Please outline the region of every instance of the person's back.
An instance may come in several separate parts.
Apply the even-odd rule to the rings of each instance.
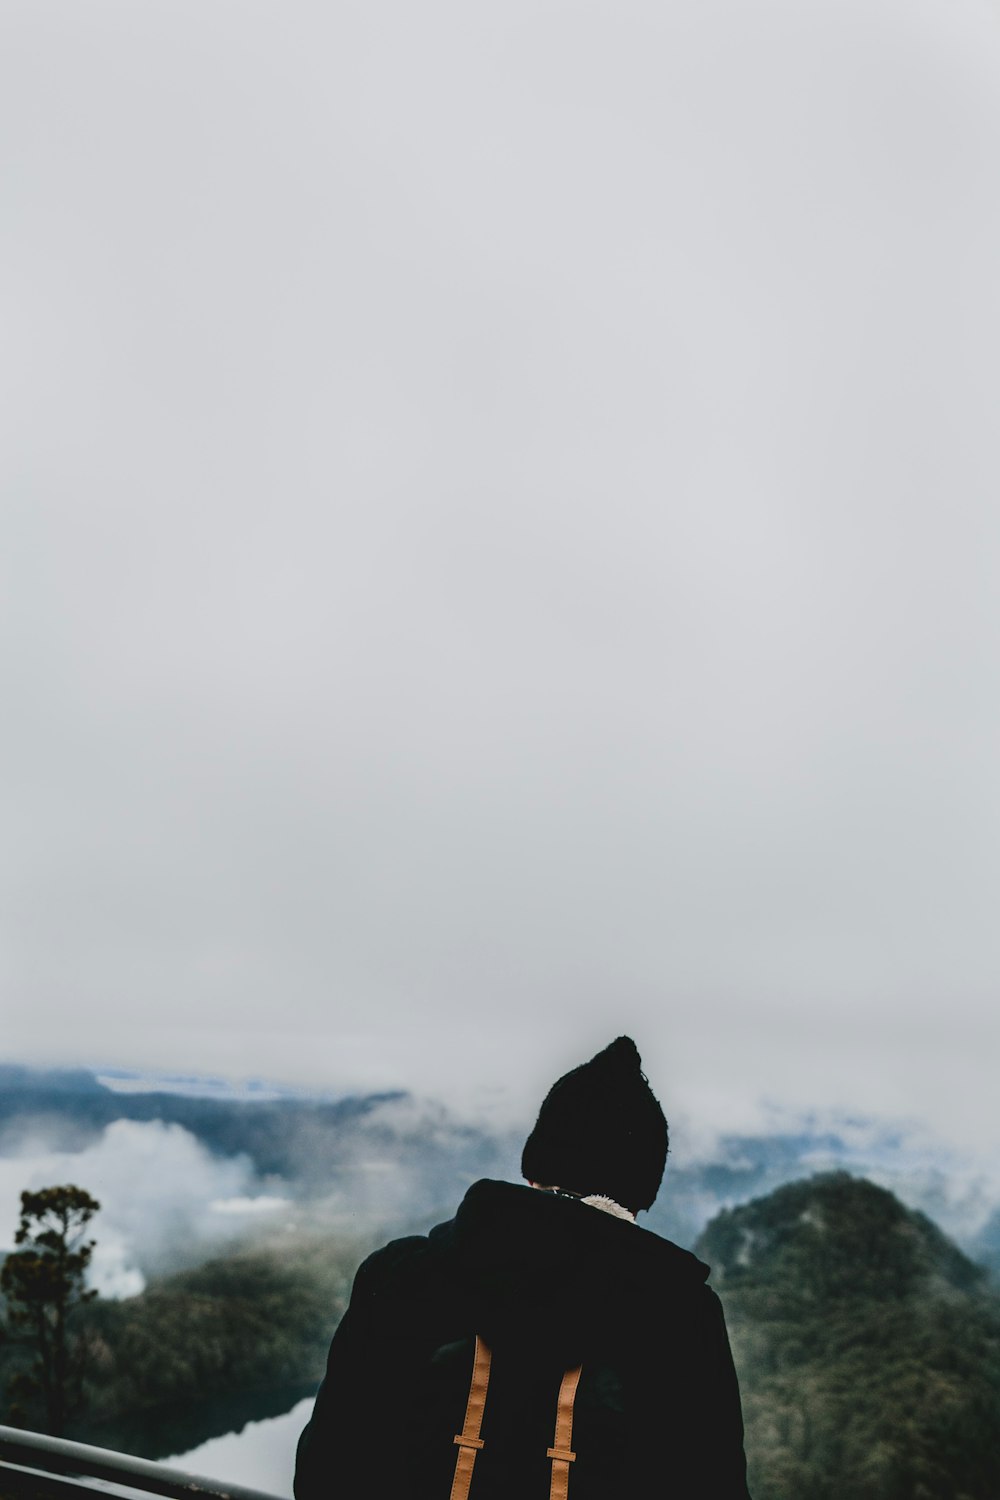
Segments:
[[[469,1190],[455,1218],[424,1236],[396,1241],[366,1260],[357,1277],[349,1309],[336,1335],[312,1420],[300,1439],[295,1484],[296,1500],[364,1496],[369,1500],[542,1500],[568,1492],[571,1500],[615,1500],[630,1495],[747,1500],[739,1399],[720,1303],[704,1282],[709,1270],[690,1254],[631,1222],[636,1209],[650,1205],[658,1187],[666,1154],[666,1123],[641,1073],[635,1045],[623,1038],[553,1087],[525,1148],[523,1168],[533,1187],[481,1180]]]

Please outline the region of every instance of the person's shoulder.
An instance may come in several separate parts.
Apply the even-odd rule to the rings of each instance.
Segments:
[[[354,1295],[376,1295],[389,1289],[402,1278],[410,1277],[428,1258],[429,1243],[427,1235],[412,1235],[394,1239],[368,1255],[360,1265],[355,1276]]]
[[[355,1276],[353,1298],[379,1298],[407,1294],[439,1279],[446,1268],[449,1222],[423,1234],[408,1235],[393,1239],[373,1252],[361,1263]]]
[[[639,1226],[637,1241],[643,1258],[652,1270],[694,1287],[704,1287],[710,1274],[710,1267],[693,1253],[651,1230]]]
[[[707,1283],[712,1268],[692,1252],[649,1230],[641,1230],[637,1238],[637,1248],[641,1245],[641,1271],[632,1284],[643,1305],[649,1308],[657,1307],[672,1317],[682,1317],[686,1323],[692,1320],[698,1326],[712,1325],[722,1316],[722,1306],[716,1291]]]

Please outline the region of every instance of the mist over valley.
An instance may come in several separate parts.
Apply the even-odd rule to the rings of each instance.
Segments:
[[[92,1280],[105,1297],[133,1296],[153,1277],[199,1264],[210,1256],[255,1244],[281,1245],[326,1234],[363,1241],[422,1229],[451,1215],[469,1183],[485,1175],[520,1181],[520,1149],[531,1120],[493,1125],[438,1101],[399,1090],[328,1099],[261,1085],[240,1091],[193,1076],[183,1080],[121,1074],[111,1087],[86,1070],[41,1070],[9,1064],[0,1067],[0,1249],[10,1249],[20,1191],[55,1181],[79,1181],[103,1203]],[[671,1152],[660,1197],[642,1222],[689,1248],[716,1213],[811,1173],[842,1169],[890,1188],[907,1206],[927,1213],[975,1259],[1000,1268],[1000,1168],[934,1139],[925,1128],[844,1114],[820,1119],[773,1111],[770,1127],[757,1133],[715,1132],[673,1117]]]

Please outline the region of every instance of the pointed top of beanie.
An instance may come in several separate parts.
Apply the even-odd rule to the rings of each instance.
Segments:
[[[591,1060],[591,1066],[603,1064],[607,1066],[641,1073],[641,1058],[634,1040],[630,1036],[622,1035],[617,1038]]]
[[[578,1193],[607,1195],[634,1212],[652,1205],[662,1179],[668,1147],[667,1122],[642,1070],[640,1055],[633,1039],[621,1035],[595,1056],[558,1079],[543,1102],[536,1125],[527,1139],[522,1157],[522,1172],[526,1179]]]

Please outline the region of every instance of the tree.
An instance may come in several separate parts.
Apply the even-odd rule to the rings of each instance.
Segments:
[[[63,1436],[68,1419],[80,1405],[85,1347],[83,1339],[73,1331],[74,1313],[98,1294],[85,1288],[85,1275],[96,1241],[84,1239],[84,1230],[101,1205],[85,1191],[70,1184],[21,1193],[21,1215],[14,1242],[22,1248],[9,1254],[0,1270],[0,1290],[6,1300],[8,1327],[18,1331],[34,1351],[34,1363],[14,1376],[7,1387],[12,1401],[11,1418],[23,1417],[20,1400],[40,1398],[47,1432]]]

